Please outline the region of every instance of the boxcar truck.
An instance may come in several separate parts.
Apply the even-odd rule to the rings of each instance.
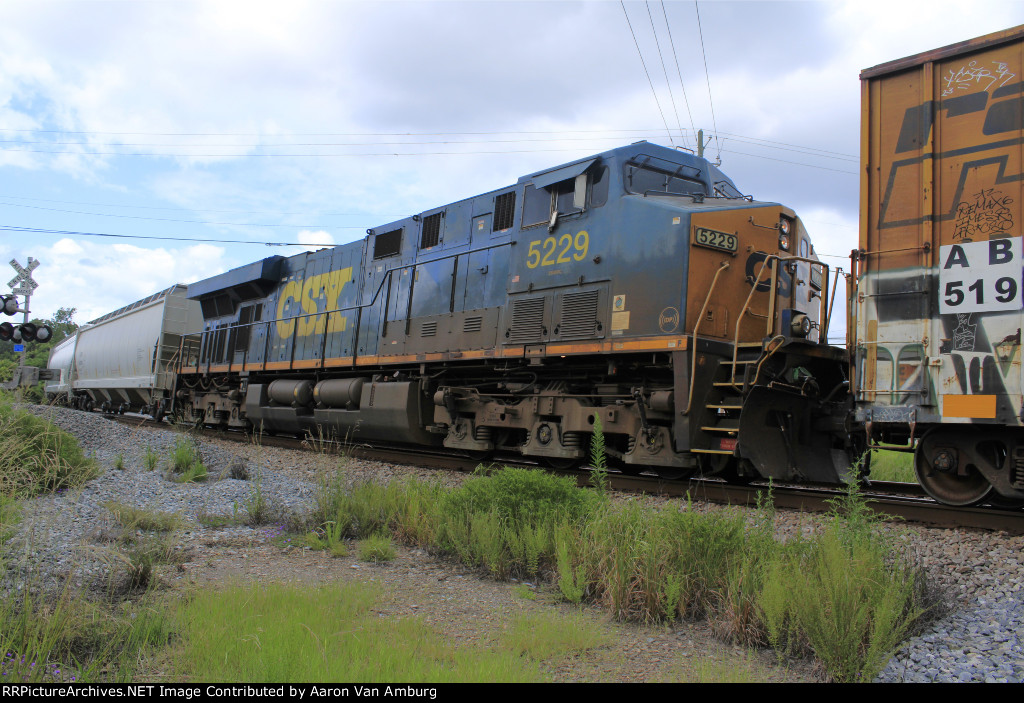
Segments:
[[[1010,507],[1024,505],[1024,446],[1021,351],[1022,305],[1022,203],[1024,199],[1024,25],[862,71],[860,247],[854,252],[849,329],[856,417],[866,429],[870,446],[898,446],[915,453],[915,469],[922,485],[936,500],[955,505],[993,503]]]

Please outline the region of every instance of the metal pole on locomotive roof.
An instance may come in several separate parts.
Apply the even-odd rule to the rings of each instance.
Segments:
[[[31,274],[40,264],[39,260],[29,257],[27,266],[23,268],[16,259],[11,259],[10,264],[18,274],[8,284],[14,294],[24,296],[23,319],[24,324],[29,323],[30,303],[30,296],[39,285],[32,279]],[[20,342],[21,349],[20,366],[25,367],[27,359],[27,351],[24,339]],[[17,344],[14,350],[18,351]]]

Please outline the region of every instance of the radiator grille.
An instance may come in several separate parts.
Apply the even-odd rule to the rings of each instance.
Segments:
[[[596,330],[598,306],[598,290],[566,294],[562,302],[562,313],[558,333],[559,337],[564,339],[593,337]]]
[[[509,338],[510,343],[519,343],[540,342],[543,337],[543,327],[544,297],[513,301],[512,323]]]

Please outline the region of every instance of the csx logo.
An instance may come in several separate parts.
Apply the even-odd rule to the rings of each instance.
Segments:
[[[302,281],[291,281],[282,288],[277,309],[277,332],[280,337],[305,336],[322,332],[337,332],[346,330],[347,319],[340,313],[326,313],[329,310],[335,310],[340,307],[340,297],[345,285],[352,281],[352,267],[308,277]],[[284,319],[286,310],[292,302],[298,302],[301,312],[292,312],[288,319]],[[322,309],[320,303],[322,298],[324,302]],[[324,319],[327,314],[326,329]]]

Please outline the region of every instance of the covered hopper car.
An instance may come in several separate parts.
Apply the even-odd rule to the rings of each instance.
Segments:
[[[187,286],[176,285],[107,314],[82,326],[75,335],[60,343],[51,352],[48,368],[60,370],[59,380],[44,387],[48,398],[85,410],[96,408],[111,411],[140,410],[160,418],[170,409],[175,381],[174,369],[183,337],[190,330],[199,330],[203,324],[199,305],[186,296]]]

